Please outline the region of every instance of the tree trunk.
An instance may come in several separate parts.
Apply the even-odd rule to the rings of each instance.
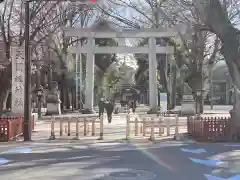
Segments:
[[[0,103],[1,101],[0,108],[0,112],[2,110],[6,110],[6,104],[8,97],[9,93],[9,89],[7,89],[4,93],[3,91],[1,95],[0,96]]]
[[[64,72],[61,76],[60,87],[60,93],[61,107],[61,111],[64,112],[65,102],[65,87],[64,89],[65,83],[65,76]]]
[[[202,112],[203,114],[203,110],[204,102],[203,104],[204,95],[203,97],[201,90],[203,89],[203,85],[202,72],[191,72],[191,77],[187,78],[186,77],[186,81],[192,90],[194,97],[196,101],[196,112],[201,114]],[[197,94],[198,91],[201,92],[201,94],[199,97]],[[196,71],[198,70],[194,69],[192,71],[196,70]]]
[[[157,55],[158,61],[158,65],[157,70],[159,71],[160,75],[160,84],[161,84],[163,88],[162,88],[165,93],[167,93],[167,108],[168,110],[171,109],[171,99],[170,95],[171,93],[169,92],[168,85],[167,70],[168,72],[167,67],[168,67],[167,64],[168,64],[167,59],[167,55],[165,54],[160,54],[162,55]]]
[[[48,88],[51,93],[53,89],[53,74],[52,67],[53,69],[52,65],[49,65],[48,70],[49,68],[48,75]]]
[[[71,102],[69,101],[71,101],[70,98],[71,97],[70,93],[70,89],[68,88],[66,88],[65,103],[66,101],[66,109],[68,109],[69,111]]]
[[[10,92],[10,88],[9,88],[6,93],[5,98],[3,101],[3,109],[7,109],[7,102]]]
[[[11,63],[5,68],[7,69],[2,70],[0,73],[0,85],[1,83],[0,92],[0,111],[2,111],[6,106],[6,102],[5,102],[9,93],[9,92],[11,85],[11,74],[12,68]]]
[[[71,100],[72,110],[74,110],[75,109],[76,111],[76,98],[75,87],[72,87],[71,90]]]

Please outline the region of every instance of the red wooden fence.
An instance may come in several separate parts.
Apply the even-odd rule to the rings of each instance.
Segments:
[[[188,135],[199,141],[209,141],[216,142],[227,141],[231,140],[230,131],[230,118],[224,117],[205,117],[193,116],[188,118]]]
[[[7,116],[9,117],[0,117],[0,142],[5,142],[13,139],[23,134],[24,130],[24,118],[20,116],[18,117],[11,117]],[[34,116],[33,118],[32,116],[32,130],[34,130],[35,126]]]

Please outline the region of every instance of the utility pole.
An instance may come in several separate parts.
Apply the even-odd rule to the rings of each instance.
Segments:
[[[25,42],[25,83],[24,87],[25,91],[24,96],[24,141],[31,141],[31,62],[29,50],[29,34],[30,16],[30,10],[29,3],[31,3],[27,0],[25,2],[25,32],[24,36]]]

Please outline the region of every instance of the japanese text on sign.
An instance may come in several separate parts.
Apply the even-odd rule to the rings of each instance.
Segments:
[[[23,114],[24,108],[24,83],[25,73],[24,58],[25,60],[24,48],[20,47],[12,47],[11,56],[12,54],[12,112],[17,113]]]

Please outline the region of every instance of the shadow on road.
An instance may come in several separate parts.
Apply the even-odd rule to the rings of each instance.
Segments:
[[[0,166],[0,176],[4,179],[12,179],[17,178],[18,180],[27,179],[37,179],[46,180],[50,179],[63,180],[69,179],[76,180],[74,179],[89,180],[105,180],[117,178],[121,178],[123,179],[127,177],[136,178],[139,180],[155,179],[157,172],[156,168],[160,166],[159,165],[141,153],[135,150],[121,151],[111,151],[109,148],[106,152],[105,146],[100,150],[96,148],[86,148],[78,146],[52,146],[47,145],[47,146],[42,145],[33,147],[33,153],[13,154],[2,154],[1,157],[9,160],[8,164]],[[171,173],[165,170],[165,174]]]
[[[143,148],[134,146],[130,143],[124,143],[112,141],[111,142],[76,144],[78,143],[36,143],[29,147],[33,151],[30,153],[21,153],[1,154],[0,158],[8,159],[10,163],[0,166],[0,178],[7,180],[17,179],[20,180],[32,179],[37,180],[64,180],[68,179],[75,180],[124,180],[132,178],[131,180],[157,180],[161,179],[170,180],[185,180],[187,179],[202,180],[206,179],[203,174],[213,174],[219,177],[228,177],[233,173],[240,173],[240,151],[218,144],[186,144],[172,141],[160,143],[157,147],[153,148],[147,147]],[[188,157],[203,159],[216,158],[226,161],[226,164],[218,167],[211,168],[198,164],[194,164]],[[206,153],[196,155],[183,152],[179,149],[182,147],[187,148],[203,148],[207,150]]]

